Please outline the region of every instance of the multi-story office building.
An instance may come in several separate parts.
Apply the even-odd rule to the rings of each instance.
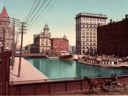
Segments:
[[[125,19],[121,20],[123,21],[113,22],[112,19],[108,25],[106,25],[98,27],[98,33],[97,40],[98,46],[97,48],[98,54],[102,55],[103,54],[110,55],[114,55],[119,57],[123,57],[128,56],[128,15],[126,15]]]
[[[5,7],[2,9],[2,11],[0,15],[0,52],[8,50],[12,50],[13,48],[14,38],[14,34],[12,29],[10,25],[9,15],[8,14]]]
[[[49,32],[49,28],[47,24],[44,26],[43,32],[42,32],[39,34],[34,35],[34,42],[31,49],[33,51],[31,52],[42,53],[49,53],[51,50],[51,39],[50,41],[51,37],[51,33]]]
[[[52,38],[51,41],[51,48],[52,52],[57,53],[64,53],[67,52],[65,53],[69,52],[69,42],[67,38],[66,37],[65,35],[63,38]]]
[[[76,20],[76,53],[79,54],[84,54],[98,50],[97,49],[97,26],[105,25],[106,23],[106,19],[107,19],[106,15],[99,14],[87,13],[80,13],[78,14],[77,14],[75,18]]]

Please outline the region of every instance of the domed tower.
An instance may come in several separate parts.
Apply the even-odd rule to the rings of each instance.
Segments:
[[[48,25],[46,23],[43,29],[43,31],[40,36],[40,52],[47,53],[49,53],[51,50],[51,39],[50,41],[51,37],[51,33],[48,31],[50,30]]]
[[[50,30],[47,24],[46,23],[43,29],[42,36],[45,38],[51,38],[51,33],[48,31]]]
[[[65,35],[62,37],[65,39],[67,39],[67,36]]]
[[[45,24],[44,28],[44,32],[49,32],[49,28],[47,24]]]

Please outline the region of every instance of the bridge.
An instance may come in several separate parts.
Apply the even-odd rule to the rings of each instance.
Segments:
[[[21,53],[21,56],[24,57],[47,57],[49,56],[43,53]],[[15,53],[15,57],[20,57],[20,53]]]

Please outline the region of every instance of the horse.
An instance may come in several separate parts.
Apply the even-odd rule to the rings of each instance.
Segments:
[[[91,79],[86,76],[85,75],[84,80],[86,80],[89,86],[89,92],[93,93],[94,92],[94,88],[97,88],[99,85],[100,84],[97,80]]]
[[[122,88],[120,87],[124,88],[125,92],[127,88],[126,89],[126,84],[119,83],[118,80],[114,79],[116,80],[113,79],[112,81],[111,77],[109,80],[109,78],[102,81],[104,82],[101,86],[101,91],[106,92],[111,91],[116,88],[120,88],[118,87]]]

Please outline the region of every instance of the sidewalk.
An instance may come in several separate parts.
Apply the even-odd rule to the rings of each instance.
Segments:
[[[42,73],[38,70],[31,64],[26,60],[23,58],[21,60],[21,66],[20,77],[18,77],[18,72],[19,62],[19,58],[17,57],[15,57],[15,62],[13,67],[13,71],[11,67],[10,69],[10,82],[15,82],[30,81],[31,83],[31,79],[33,81],[44,80],[49,78],[47,77]]]

